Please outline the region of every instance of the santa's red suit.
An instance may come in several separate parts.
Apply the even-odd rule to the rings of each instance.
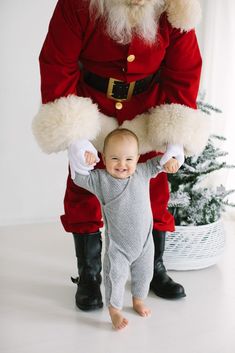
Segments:
[[[207,121],[196,108],[196,99],[198,92],[201,68],[201,58],[194,29],[193,28],[200,14],[200,10],[197,0],[165,0],[158,24],[158,29],[155,43],[151,45],[146,44],[137,35],[133,35],[131,42],[127,44],[119,44],[108,36],[103,18],[93,18],[89,13],[89,0],[59,0],[51,20],[48,33],[40,55],[42,106],[33,123],[33,131],[41,148],[48,153],[64,150],[73,142],[82,138],[88,139],[101,151],[104,138],[109,132],[118,126],[125,127],[135,132],[138,137],[143,160],[153,155],[153,151],[164,151],[169,143],[182,144],[186,155],[198,154],[205,145],[208,136]],[[66,231],[79,234],[87,234],[96,233],[102,225],[100,206],[95,196],[75,185],[69,175],[64,203],[66,212],[61,218]],[[174,231],[174,219],[166,209],[169,196],[166,173],[161,173],[158,177],[152,180],[150,188],[154,223],[154,229],[158,231]],[[136,92],[129,93],[135,83],[128,87],[123,100],[111,97],[117,82],[111,78],[129,83],[135,81],[139,82],[142,89],[141,93]],[[140,80],[150,77],[150,84],[144,88]]]

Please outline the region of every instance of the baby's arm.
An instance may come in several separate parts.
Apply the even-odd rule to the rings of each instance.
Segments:
[[[173,158],[172,158],[166,162],[163,166],[165,172],[170,173],[176,173],[179,169],[179,163],[177,159]]]
[[[144,177],[152,178],[156,177],[158,173],[164,172],[171,173],[176,173],[178,170],[180,166],[178,160],[174,158],[172,158],[165,163],[161,166],[160,162],[161,158],[159,155],[148,160],[144,163],[139,163],[137,167],[138,172],[143,173]]]
[[[88,151],[84,151],[84,163],[88,168],[91,167],[91,170],[86,170],[87,174],[85,174],[82,169],[82,173],[80,172],[75,171],[75,176],[73,180],[74,183],[79,186],[89,191],[94,194],[98,197],[100,196],[100,190],[99,186],[100,180],[99,175],[99,171],[98,169],[94,170],[92,170],[97,163],[97,159],[96,155],[92,152]]]

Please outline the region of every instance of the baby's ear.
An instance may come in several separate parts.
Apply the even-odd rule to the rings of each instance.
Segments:
[[[102,158],[103,164],[106,165],[105,157],[104,153],[101,154]]]

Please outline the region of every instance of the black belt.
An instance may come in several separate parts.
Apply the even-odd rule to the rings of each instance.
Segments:
[[[137,95],[147,90],[153,82],[159,83],[160,77],[160,70],[157,71],[157,73],[150,75],[143,79],[135,81],[129,83],[112,78],[107,78],[99,76],[91,72],[84,70],[84,80],[88,85],[97,90],[106,94],[108,98],[113,99],[119,101],[126,100],[126,101],[130,100],[133,95]]]

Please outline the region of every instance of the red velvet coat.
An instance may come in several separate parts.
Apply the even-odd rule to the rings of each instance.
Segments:
[[[175,103],[195,109],[201,70],[201,58],[194,29],[185,31],[173,27],[169,21],[166,11],[161,15],[155,45],[148,46],[135,36],[129,45],[118,44],[107,36],[102,18],[95,21],[90,18],[88,8],[88,2],[84,0],[59,0],[51,20],[48,33],[40,55],[41,83],[42,101],[45,106],[59,98],[74,95],[91,98],[93,103],[97,104],[100,111],[107,116],[116,118],[120,125],[126,120],[132,120],[139,114],[147,112],[150,108],[165,104]],[[102,225],[99,205],[94,196],[76,187],[69,177],[65,198],[65,215],[61,218],[66,231],[80,233],[97,231]],[[151,90],[135,96],[128,102],[124,102],[121,110],[116,109],[115,101],[107,98],[106,95],[85,84],[83,80],[83,73],[80,67],[104,77],[110,77],[129,82],[141,79],[161,69],[160,83],[154,85]],[[169,195],[166,175],[162,173],[151,184],[151,198],[155,229],[173,231],[174,227],[173,217],[167,212],[167,203]],[[127,59],[129,55],[135,55],[135,60],[129,63]]]
[[[40,55],[42,102],[46,103],[70,94],[91,97],[94,102],[98,103],[99,109],[108,116],[117,117],[119,123],[130,119],[154,106],[164,103],[177,103],[196,108],[196,99],[198,92],[201,68],[201,58],[194,29],[186,32],[173,28],[167,19],[166,12],[161,15],[156,44],[150,47],[146,46],[139,38],[134,38],[129,45],[119,45],[106,35],[103,22],[99,19],[95,22],[90,20],[87,1],[79,0],[60,0],[57,5],[50,24],[48,33]],[[79,68],[79,62],[88,70],[104,77],[112,77],[129,82],[145,77],[161,68],[161,84],[156,86],[152,91],[133,97],[131,101],[124,103],[123,110],[116,110],[114,101],[106,98],[104,94],[98,92],[83,83],[82,74]],[[128,62],[127,58],[130,54],[134,54],[136,59],[132,62]]]

